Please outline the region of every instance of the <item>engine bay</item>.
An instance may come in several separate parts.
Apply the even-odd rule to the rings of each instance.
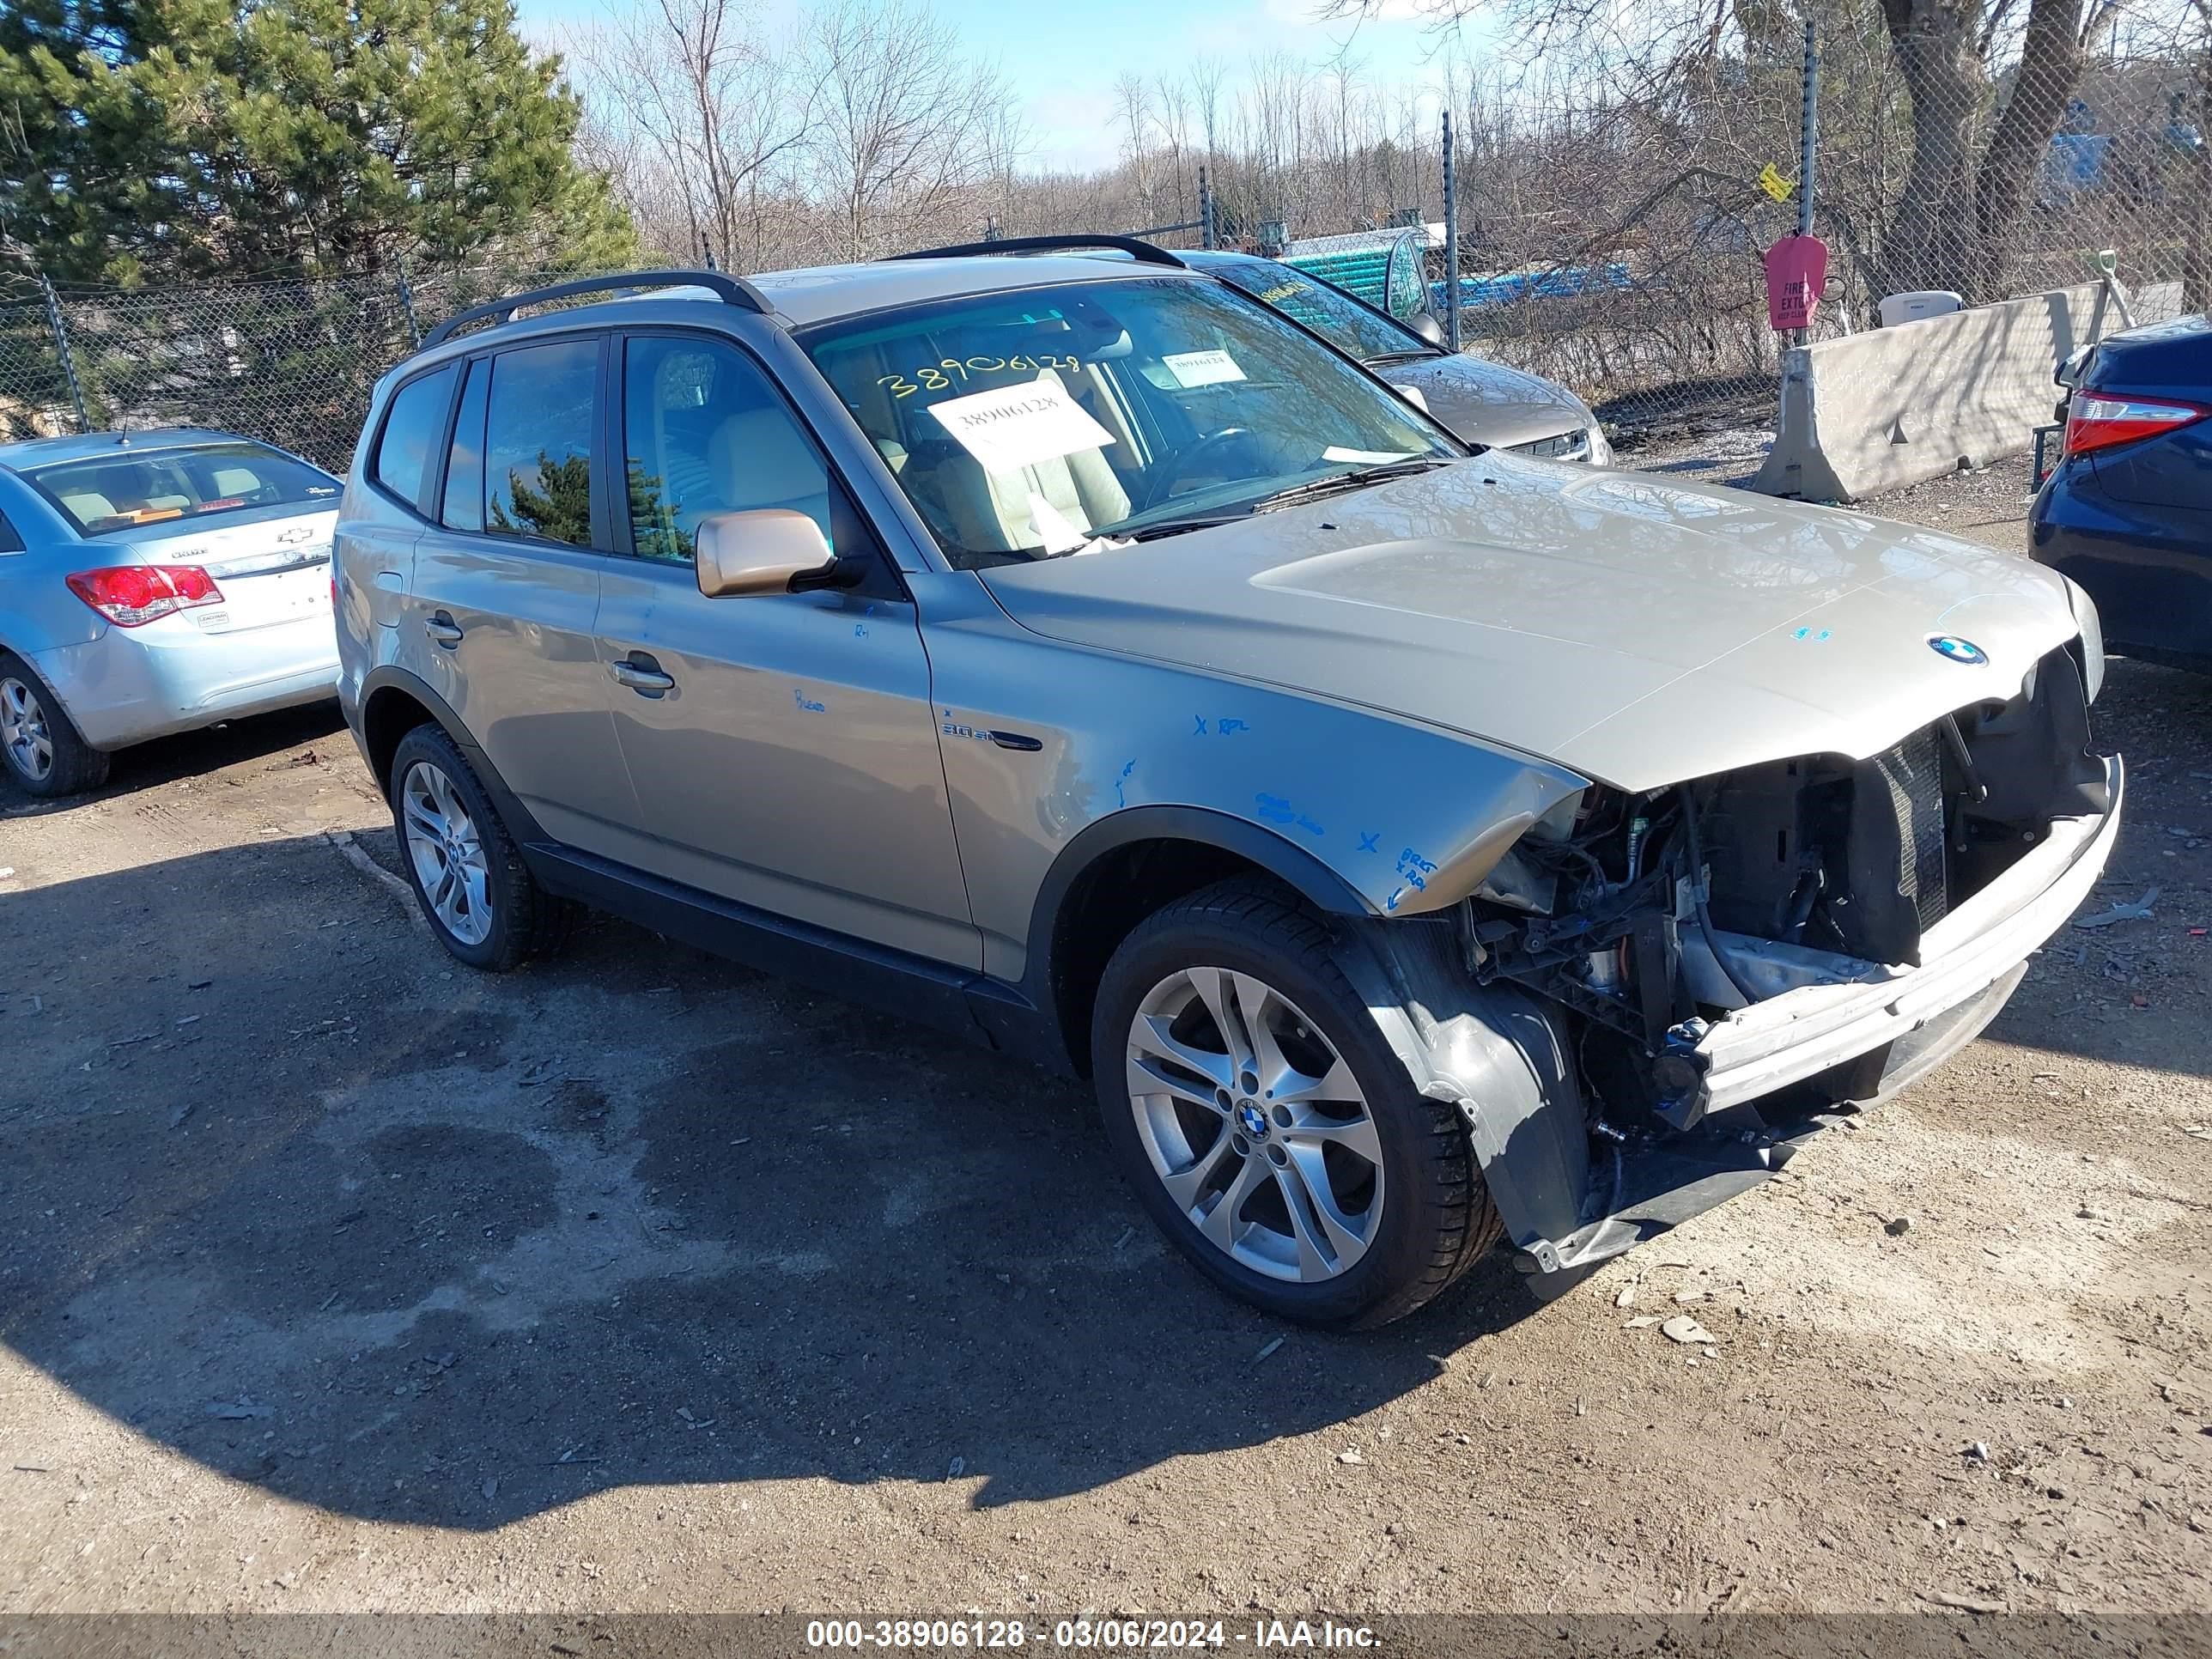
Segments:
[[[1884,979],[1923,965],[1923,941],[1948,915],[2043,842],[2055,821],[2110,810],[2106,763],[2091,750],[2084,669],[2069,647],[2040,659],[2010,701],[1978,702],[1951,711],[1869,757],[1820,755],[1772,761],[1634,795],[1597,787],[1567,802],[1522,836],[1458,911],[1466,967],[1480,984],[1509,981],[1557,1006],[1567,1018],[1592,1111],[1618,1131],[1689,1129],[1703,1116],[1701,1041],[1737,1012],[1802,987]],[[1849,1099],[1863,1085],[1863,1063],[1811,1083],[1808,1105]]]

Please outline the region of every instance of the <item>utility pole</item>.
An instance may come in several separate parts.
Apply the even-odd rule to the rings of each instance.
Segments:
[[[82,387],[76,368],[64,319],[52,281],[40,273],[39,280],[60,365],[72,402],[80,434],[91,430]]]
[[[1459,259],[1458,209],[1455,184],[1455,161],[1450,111],[1448,107],[1443,112],[1442,126],[1446,289],[1445,301],[1445,331],[1447,346],[1455,353],[1461,349],[1461,305]]]

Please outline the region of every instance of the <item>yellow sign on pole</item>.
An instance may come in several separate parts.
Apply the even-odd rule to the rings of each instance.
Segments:
[[[1787,202],[1796,191],[1795,182],[1783,175],[1771,162],[1765,165],[1758,179],[1759,185],[1776,203]]]

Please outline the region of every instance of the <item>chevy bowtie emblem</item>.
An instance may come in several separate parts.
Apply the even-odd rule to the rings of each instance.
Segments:
[[[1978,665],[1989,662],[1988,654],[1976,644],[1962,638],[1948,635],[1930,637],[1928,642],[1931,649],[1951,661],[1967,665]]]
[[[281,544],[296,544],[310,540],[317,532],[313,526],[295,526],[277,532],[275,539]]]

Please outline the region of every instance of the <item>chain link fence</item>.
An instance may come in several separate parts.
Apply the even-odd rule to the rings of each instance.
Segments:
[[[319,281],[289,279],[128,290],[23,285],[0,295],[0,441],[94,429],[189,424],[240,432],[281,446],[341,474],[347,468],[376,377],[413,351],[422,334],[457,310],[573,273],[477,268],[410,274],[398,267],[379,275]]]
[[[1769,325],[1762,252],[1798,227],[1808,66],[1799,15],[1736,7],[1747,34],[1739,49],[1644,64],[1638,94],[1475,100],[1458,156],[1463,338],[1475,349],[1571,385],[1598,410],[1629,460],[1715,449],[1751,471],[1774,417],[1782,337]],[[2205,106],[2212,97],[2212,11],[2204,31],[2116,28],[2094,45],[2002,27],[2002,11],[1953,7],[1966,33],[1893,34],[1873,5],[1824,3],[1814,8],[1813,229],[1830,247],[1827,288],[1813,337],[1875,328],[1885,295],[1929,290],[1972,305],[2099,281],[2093,256],[2111,250],[2138,322],[2204,307],[2212,179]]]

